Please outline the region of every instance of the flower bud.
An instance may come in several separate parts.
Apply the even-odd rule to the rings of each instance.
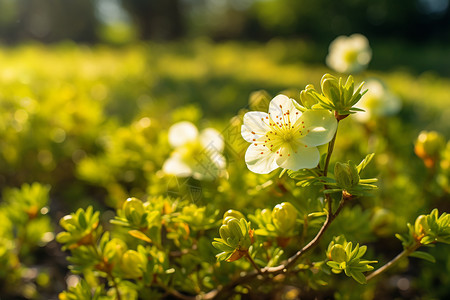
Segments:
[[[230,209],[224,213],[223,220],[223,224],[225,224],[229,219],[226,218],[235,218],[239,220],[242,218],[246,219],[245,218],[244,215],[240,212],[236,210]]]
[[[439,159],[440,153],[445,147],[445,140],[443,136],[439,133],[435,131],[422,131],[419,135],[416,141],[414,150],[417,156],[424,160],[426,167],[430,168],[434,167],[437,160]]]
[[[322,77],[321,82],[321,87],[323,95],[326,97],[337,106],[339,105],[341,101],[341,97],[339,89],[339,85],[340,83],[338,79],[330,74],[326,74]]]
[[[421,237],[424,235],[426,235],[429,231],[430,230],[426,215],[421,215],[416,219],[414,228],[416,236]]]
[[[140,200],[136,198],[132,197],[127,199],[123,205],[123,209],[126,218],[136,224],[140,224],[142,216],[145,212],[145,209],[143,204],[141,200]]]
[[[291,203],[287,202],[282,203],[275,206],[272,212],[272,219],[273,223],[279,234],[279,236],[286,237],[290,236],[296,224],[297,212],[295,208]]]
[[[219,230],[219,233],[222,239],[230,244],[230,246],[236,249],[243,250],[248,250],[248,249],[252,243],[251,238],[249,234],[248,222],[244,219],[239,220],[235,218],[228,218],[227,223],[221,226]]]
[[[339,187],[347,191],[352,188],[356,186],[359,182],[359,175],[356,167],[354,163],[350,161],[347,163],[343,163],[337,162],[335,165],[334,173],[336,181]]]
[[[332,110],[336,111],[335,115],[338,120],[340,120],[348,116],[349,114],[354,112],[355,108],[352,107],[359,101],[366,91],[360,93],[363,85],[362,83],[355,91],[354,81],[352,76],[348,77],[345,83],[342,78],[337,78],[329,74],[325,74],[321,80],[321,84],[322,94],[326,97],[319,98],[318,100],[323,108]]]
[[[262,219],[265,224],[271,224],[272,222],[272,212],[268,209],[263,209],[261,212]]]
[[[103,256],[105,257],[108,262],[112,262],[116,261],[120,258],[121,258],[124,252],[126,251],[127,247],[126,243],[122,240],[117,238],[113,238],[106,244],[104,249],[103,252]]]
[[[140,253],[134,250],[128,250],[123,254],[120,266],[125,276],[123,277],[128,278],[137,278],[142,277],[145,264],[144,260]]]
[[[316,92],[313,85],[312,86],[311,84],[306,86],[305,90],[302,90],[300,93],[300,99],[301,103],[305,108],[310,109],[311,109],[312,106],[318,103],[317,99],[313,96]]]
[[[342,245],[338,244],[337,244],[333,246],[332,247],[328,255],[330,259],[339,263],[346,262],[347,260],[347,254],[344,247]]]

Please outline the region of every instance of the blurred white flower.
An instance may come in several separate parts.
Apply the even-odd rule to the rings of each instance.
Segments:
[[[223,137],[217,130],[210,128],[204,129],[199,133],[195,125],[187,121],[183,121],[175,124],[170,127],[168,137],[170,145],[175,148],[170,157],[165,162],[162,169],[164,173],[181,177],[192,177],[198,180],[212,180],[226,173],[225,169],[226,163],[225,158],[222,154],[224,147],[224,142]]]
[[[361,122],[366,122],[371,119],[375,117],[390,116],[395,114],[399,112],[402,106],[401,100],[395,95],[390,92],[387,88],[383,82],[377,79],[370,79],[366,81],[365,86],[368,90],[368,91],[361,99],[358,103],[357,107],[365,110],[365,112],[359,112],[354,115],[356,119]]]
[[[326,59],[327,65],[334,70],[341,73],[355,73],[364,70],[370,62],[372,56],[372,52],[366,37],[360,34],[354,34],[350,36],[340,36],[331,42],[329,49],[329,53]]]
[[[268,113],[256,111],[249,112],[244,115],[244,123],[241,128],[241,134],[246,141],[252,143],[248,148],[245,155],[245,161],[250,171],[260,174],[267,174],[279,167],[292,170],[298,170],[304,168],[314,168],[318,165],[320,158],[320,154],[317,146],[328,143],[333,137],[337,128],[337,122],[333,114],[327,110],[307,110],[303,113],[294,106],[295,100],[291,99],[284,95],[278,95],[270,101]]]

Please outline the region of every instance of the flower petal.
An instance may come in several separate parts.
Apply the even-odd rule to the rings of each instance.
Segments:
[[[304,127],[303,132],[306,132],[306,135],[301,138],[300,142],[306,145],[311,147],[320,145],[328,143],[333,137],[336,131],[337,127],[337,121],[331,112],[324,110],[306,110],[300,118],[298,122],[304,122]]]
[[[208,151],[213,150],[220,153],[223,152],[224,148],[224,140],[222,135],[216,130],[212,128],[207,128],[203,130],[202,130],[200,134],[200,142],[203,147]]]
[[[292,149],[289,147],[281,147],[279,150],[279,154],[276,159],[276,164],[282,168],[293,170],[296,171],[300,169],[307,168],[314,168],[318,165],[320,158],[319,150],[315,147],[310,147],[303,144],[299,143],[297,149]]]
[[[162,168],[163,172],[167,174],[174,175],[178,177],[188,177],[192,174],[192,170],[189,165],[186,164],[180,157],[176,155],[172,155],[169,159],[166,160]]]
[[[169,142],[171,146],[176,148],[185,144],[188,142],[193,141],[198,137],[198,131],[195,125],[190,122],[186,121],[182,121],[175,124],[170,127],[168,135]]]
[[[295,100],[288,97],[280,94],[271,100],[269,107],[269,114],[271,118],[275,123],[279,122],[285,124],[289,123],[294,124],[297,120],[303,113],[297,109],[294,105]]]
[[[255,111],[251,112],[247,112],[244,116],[243,120],[243,124],[241,127],[241,134],[244,139],[248,142],[252,142],[267,134],[265,133],[271,129],[268,125],[269,121],[269,117],[267,113]]]
[[[279,167],[278,166],[275,161],[276,157],[276,153],[269,150],[261,144],[251,144],[248,148],[245,155],[245,161],[249,170],[255,173],[262,174],[267,174]]]

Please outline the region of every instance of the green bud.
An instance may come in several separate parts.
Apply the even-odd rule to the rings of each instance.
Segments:
[[[112,262],[116,261],[121,258],[124,252],[126,251],[127,247],[126,243],[122,240],[117,238],[113,238],[106,244],[104,249],[103,252],[103,256],[106,258],[108,262]]]
[[[291,235],[294,228],[295,228],[297,215],[297,211],[291,203],[287,202],[282,203],[275,206],[272,212],[272,219],[273,223],[279,234],[279,236],[286,237]]]
[[[139,224],[141,220],[142,216],[145,212],[145,210],[143,202],[137,198],[131,197],[126,200],[123,205],[123,210],[125,214],[125,217],[130,221],[136,224]]]
[[[352,76],[349,76],[346,82],[341,78],[337,78],[329,74],[325,74],[321,80],[321,85],[322,93],[324,97],[319,97],[318,100],[323,108],[328,109],[335,110],[337,113],[336,117],[341,120],[350,114],[360,110],[352,107],[361,99],[365,92],[360,93],[363,85],[362,83],[355,91],[354,81]]]
[[[359,183],[359,179],[360,179],[356,165],[352,162],[350,161],[347,163],[342,163],[338,162],[335,164],[334,173],[336,181],[339,187],[347,191],[354,187]]]
[[[340,84],[339,80],[335,77],[330,74],[326,74],[322,77],[321,82],[321,87],[323,95],[336,105],[336,107],[340,106],[341,102],[341,97],[339,88]]]
[[[317,98],[313,95],[316,93],[317,95],[317,93],[314,88],[314,86],[310,84],[306,86],[305,90],[302,90],[300,93],[300,101],[302,105],[303,106],[308,109],[311,109],[313,105],[317,104],[318,102]]]
[[[142,277],[145,264],[144,260],[140,253],[134,250],[128,250],[123,254],[120,266],[126,278],[137,278]]]
[[[244,219],[239,220],[235,218],[228,217],[227,223],[222,225],[219,230],[219,232],[221,239],[228,243],[229,246],[235,249],[242,250],[248,250],[248,249],[252,243],[252,240],[250,234],[250,230],[248,222]]]
[[[61,227],[62,227],[66,230],[71,231],[75,229],[76,227],[76,223],[74,217],[71,215],[67,215],[62,218],[61,217],[59,224],[60,222]]]
[[[330,259],[339,263],[346,262],[347,260],[347,254],[345,249],[342,245],[338,244],[337,244],[333,246],[332,247],[328,256],[332,258]]]
[[[422,237],[428,233],[430,229],[427,219],[427,216],[425,215],[421,215],[416,219],[414,229],[415,231],[415,235],[418,237]]]
[[[265,225],[266,224],[272,224],[272,211],[268,209],[263,209],[261,212],[262,219]]]
[[[242,218],[246,219],[245,218],[244,215],[240,212],[236,210],[230,209],[224,213],[223,220],[223,224],[225,224],[227,219],[228,218],[230,217],[235,218],[239,220]]]

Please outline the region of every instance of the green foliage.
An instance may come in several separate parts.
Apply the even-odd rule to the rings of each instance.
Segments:
[[[366,253],[367,247],[356,244],[354,248],[352,242],[347,242],[344,236],[334,237],[332,242],[328,245],[327,255],[329,259],[327,265],[331,267],[332,272],[338,274],[344,271],[347,276],[351,277],[361,284],[366,284],[366,278],[363,273],[369,271],[373,270],[373,266],[368,265],[370,264],[377,263],[377,261],[372,261],[362,260],[362,256]]]
[[[0,217],[2,224],[0,227],[0,282],[4,282],[8,284],[6,291],[11,292],[20,287],[22,274],[28,272],[32,272],[32,264],[37,262],[34,258],[35,253],[46,246],[54,237],[52,224],[48,214],[49,210],[49,195],[50,187],[37,183],[31,184],[24,184],[19,188],[14,188],[4,189],[2,196],[3,201],[0,204]],[[46,276],[45,270],[42,270],[29,278],[30,282],[37,282],[40,275]],[[36,289],[30,289],[28,292],[30,297],[36,297],[37,293]]]
[[[427,215],[420,215],[416,220],[414,226],[409,223],[407,225],[409,230],[407,234],[396,234],[396,236],[402,243],[405,249],[411,248],[414,244],[423,245],[428,245],[440,242],[448,244],[450,243],[450,216],[446,213],[442,213],[441,216],[438,216],[438,210],[434,208],[431,213]]]
[[[2,51],[0,130],[0,182],[6,187],[39,180],[45,184],[26,185],[19,189],[4,188],[0,208],[0,285],[5,297],[23,296],[34,286],[27,298],[47,299],[47,287],[38,284],[37,275],[46,273],[49,256],[54,256],[53,228],[57,221],[49,218],[63,216],[58,240],[69,255],[70,272],[81,276],[80,287],[67,289],[72,298],[95,297],[142,299],[177,297],[175,291],[187,297],[207,294],[212,291],[226,292],[227,287],[239,284],[233,291],[257,297],[261,293],[281,296],[277,287],[293,286],[302,293],[375,296],[377,283],[371,280],[362,289],[343,276],[330,276],[329,267],[322,256],[333,236],[343,234],[350,240],[368,245],[369,257],[389,259],[397,255],[385,241],[395,232],[400,232],[406,222],[435,207],[444,207],[449,191],[449,143],[440,143],[433,157],[433,167],[424,166],[412,150],[417,135],[425,128],[447,133],[448,126],[442,113],[449,97],[447,79],[429,73],[416,77],[402,71],[366,73],[354,78],[358,83],[370,76],[380,76],[405,104],[397,116],[375,118],[364,124],[356,122],[352,114],[339,122],[339,130],[326,177],[324,171],[329,145],[319,147],[321,161],[317,167],[279,174],[257,175],[248,171],[244,162],[246,144],[240,133],[244,109],[232,117],[249,99],[249,108],[264,111],[272,94],[289,89],[289,95],[303,104],[302,110],[323,108],[315,96],[346,113],[345,108],[363,92],[330,77],[319,95],[308,82],[316,84],[327,69],[296,62],[292,52],[298,42],[271,41],[266,47],[229,42],[218,44],[200,40],[180,45],[138,45],[114,49],[60,45],[48,48],[32,45]],[[211,182],[168,176],[160,170],[171,152],[166,135],[172,123],[188,119],[200,128],[211,127],[223,130],[228,174]],[[430,254],[439,263],[419,265],[411,259],[411,269],[421,268],[411,285],[424,284],[424,291],[434,291],[432,282],[445,282],[448,260],[443,246],[416,252],[417,237],[423,234],[421,242],[431,245],[448,241],[447,219],[435,213],[425,217],[404,239],[410,256],[431,260]],[[249,257],[231,262],[217,261],[216,255],[224,251],[211,246],[225,220],[246,219],[246,226],[239,224],[241,240],[229,239],[234,246],[247,251]],[[316,244],[287,269],[287,275],[277,271],[316,236],[331,213],[338,211],[344,191],[352,196]],[[50,281],[65,279],[64,266],[58,265],[49,271]],[[256,276],[241,284],[235,280],[255,273],[261,267],[264,284]],[[269,91],[255,93],[248,99],[248,94],[263,86]],[[48,183],[52,186],[52,204],[48,203]],[[369,155],[357,166],[359,159],[375,151],[377,156]],[[234,207],[220,221],[218,215]],[[295,87],[307,85],[302,93]]]
[[[99,227],[99,212],[94,212],[92,206],[90,206],[85,210],[81,208],[76,211],[77,212],[71,214],[64,217],[60,220],[60,224],[66,231],[62,232],[57,235],[56,239],[59,243],[63,243],[65,248],[74,249],[80,246],[84,245],[88,245],[98,238],[101,227]]]
[[[341,77],[338,79],[330,74],[325,74],[321,80],[321,88],[322,92],[321,94],[316,91],[312,85],[308,85],[300,94],[300,99],[303,106],[308,109],[312,109],[321,108],[334,111],[342,118],[346,116],[363,110],[359,109],[354,106],[368,90],[361,92],[362,87],[364,83],[361,83],[359,87],[355,90],[354,80],[352,76],[348,77],[346,82],[344,83]]]
[[[93,294],[91,288],[86,281],[82,279],[76,286],[68,288],[68,290],[63,292],[59,295],[59,299],[62,300],[77,300],[84,299],[101,300],[105,300],[109,298],[105,296],[101,296],[102,292],[103,292],[101,287],[97,287]]]
[[[248,254],[248,250],[253,242],[253,231],[250,226],[250,223],[243,218],[238,219],[231,217],[227,217],[223,225],[219,228],[220,238],[215,238],[213,244],[214,247],[224,252],[217,254],[218,261],[225,260],[231,262],[236,260]]]
[[[348,163],[344,163],[336,162],[334,172],[335,180],[329,180],[328,185],[333,187],[337,187],[338,189],[335,188],[324,191],[327,193],[332,193],[337,191],[341,191],[346,193],[350,195],[355,195],[359,196],[370,195],[370,192],[378,188],[376,187],[378,186],[371,184],[379,181],[375,178],[365,179],[361,179],[359,175],[361,172],[373,158],[374,154],[368,154],[357,167],[354,162],[350,161]]]

